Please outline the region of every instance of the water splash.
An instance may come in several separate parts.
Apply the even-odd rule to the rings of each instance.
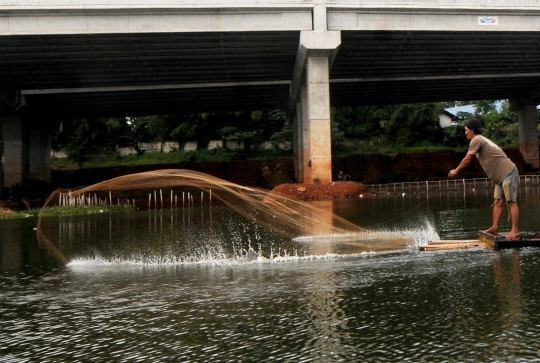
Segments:
[[[148,223],[150,232],[132,232],[121,238],[119,245],[112,247],[109,240],[102,236],[107,227],[92,227],[85,224],[86,218],[68,226],[68,242],[56,240],[52,236],[58,227],[55,220],[46,219],[41,212],[38,221],[38,237],[40,244],[64,262],[76,259],[98,262],[149,264],[170,264],[207,262],[218,263],[252,262],[277,256],[270,251],[275,244],[294,252],[298,256],[321,256],[346,253],[355,253],[400,247],[410,241],[397,233],[381,231],[371,231],[356,225],[319,206],[300,201],[266,190],[241,186],[203,173],[189,170],[169,169],[128,175],[112,179],[77,190],[57,190],[47,200],[43,209],[57,205],[68,196],[72,200],[103,200],[114,201],[126,200],[137,208],[148,205],[150,217],[155,219]],[[194,220],[195,204],[201,221],[207,218],[214,223],[212,214],[206,217],[202,212],[204,203],[210,203],[213,197],[213,207],[225,207],[244,222],[227,222],[196,230],[189,221]],[[172,213],[177,211],[176,194],[187,191],[190,195],[187,225],[174,221]],[[73,240],[80,229],[93,235],[89,245],[95,246],[101,243],[99,247],[87,249],[78,255],[71,253],[83,244]],[[158,205],[171,211],[171,222],[165,226],[162,210],[157,211]],[[275,237],[268,238],[268,231],[279,234],[289,242],[275,242]],[[155,196],[153,211],[145,201],[148,195]],[[261,242],[266,246],[255,252],[251,246]],[[157,195],[170,195],[169,205],[162,197],[158,200]],[[194,201],[195,189],[200,191],[200,201]],[[174,231],[169,236],[162,232],[168,228]],[[141,240],[136,248],[132,240]],[[204,191],[211,197],[203,199]]]
[[[407,238],[413,241],[412,247],[416,249],[420,246],[427,245],[429,241],[436,240],[440,240],[440,237],[434,226],[434,223],[427,217],[423,217],[417,221],[417,225],[410,228],[404,229],[398,229],[390,231],[388,230],[380,232],[387,234],[393,234]]]

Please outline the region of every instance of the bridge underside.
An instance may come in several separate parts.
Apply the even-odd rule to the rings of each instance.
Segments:
[[[0,81],[4,86],[23,92],[29,110],[41,115],[68,116],[148,115],[190,111],[206,111],[222,109],[246,109],[287,108],[299,43],[300,31],[271,32],[199,33],[170,34],[166,33],[105,35],[101,34],[76,35],[16,36],[0,37]],[[341,42],[330,70],[330,101],[332,106],[389,104],[456,100],[507,99],[527,97],[540,85],[540,33],[520,32],[365,31],[341,31]]]
[[[331,181],[330,107],[428,102],[509,99],[526,131],[520,139],[524,156],[533,167],[539,167],[537,142],[531,132],[537,128],[531,107],[540,103],[540,30],[536,11],[527,19],[527,13],[508,15],[522,27],[519,31],[509,30],[510,26],[478,28],[476,12],[460,18],[468,18],[468,25],[451,26],[456,16],[447,14],[427,25],[418,20],[426,17],[426,13],[419,12],[415,21],[388,28],[392,15],[386,23],[378,12],[353,12],[334,16],[324,7],[322,18],[316,5],[314,9],[288,9],[282,18],[265,10],[260,26],[255,22],[244,22],[240,28],[223,26],[206,31],[200,26],[191,32],[189,28],[175,29],[181,22],[166,22],[167,29],[159,31],[159,23],[128,30],[117,28],[113,20],[107,18],[114,30],[106,34],[92,29],[96,24],[86,25],[86,30],[69,29],[72,23],[64,23],[67,28],[49,32],[40,30],[28,31],[22,26],[0,35],[0,100],[5,110],[4,122],[19,123],[25,127],[4,127],[13,135],[5,135],[4,156],[9,160],[14,146],[21,171],[5,179],[4,186],[22,181],[29,175],[28,146],[41,141],[40,150],[46,150],[50,140],[29,137],[65,118],[100,116],[132,116],[226,110],[288,109],[295,122],[295,156],[298,181]],[[377,24],[373,19],[383,19]]]

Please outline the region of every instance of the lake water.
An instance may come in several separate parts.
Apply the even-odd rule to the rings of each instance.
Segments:
[[[212,207],[47,219],[45,231],[69,263],[59,264],[54,252],[36,242],[36,219],[1,220],[0,331],[0,362],[409,362],[540,362],[540,247],[496,251],[482,248],[434,252],[419,252],[417,246],[432,238],[451,239],[476,238],[478,230],[491,225],[492,190],[474,191],[445,191],[434,193],[399,193],[354,200],[338,200],[320,205],[361,226],[396,235],[396,239],[361,241],[336,239],[332,237],[294,241],[235,216],[222,207]],[[539,230],[540,194],[539,186],[520,187],[521,231]],[[510,224],[505,210],[501,230],[508,231]]]

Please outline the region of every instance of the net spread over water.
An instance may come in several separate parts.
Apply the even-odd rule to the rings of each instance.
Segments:
[[[305,244],[322,238],[345,241],[349,244],[355,241],[369,241],[386,239],[397,240],[405,238],[394,233],[384,233],[368,230],[352,223],[334,214],[331,209],[325,209],[316,204],[294,200],[280,194],[266,190],[242,186],[196,171],[170,169],[133,174],[112,179],[77,190],[57,190],[46,200],[45,207],[66,204],[66,198],[70,198],[68,204],[121,204],[126,203],[137,209],[161,210],[166,209],[174,210],[180,206],[199,207],[215,205],[224,206],[245,220],[269,231],[276,232],[285,237]],[[62,260],[66,260],[58,242],[49,237],[44,225],[48,221],[41,212],[38,223],[38,236],[40,243]],[[207,235],[204,242],[199,240],[199,244],[209,244],[216,238]],[[232,235],[243,231],[231,231]]]

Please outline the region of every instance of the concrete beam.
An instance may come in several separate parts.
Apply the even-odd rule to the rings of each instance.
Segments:
[[[320,31],[326,31],[327,29],[327,20],[326,1],[324,0],[317,0],[316,3],[313,8],[313,30]]]
[[[291,83],[291,88],[289,104],[289,110],[294,109],[297,100],[300,94],[300,89],[302,81],[305,76],[305,70],[308,58],[311,57],[327,57],[330,59],[329,66],[331,68],[340,46],[341,42],[341,32],[337,31],[301,31],[300,40]]]
[[[136,6],[132,5],[89,7],[47,7],[21,8],[7,10],[5,6],[0,8],[0,32],[1,36],[16,35],[88,34],[122,33],[202,32],[265,31],[297,31],[313,29],[312,7],[298,7],[272,6],[258,7],[243,7],[239,5],[226,7],[222,6],[209,7],[177,6],[161,6],[148,4]]]
[[[462,0],[402,0],[387,2],[376,0],[365,1],[351,0],[268,0],[263,2],[256,0],[200,0],[195,2],[191,0],[139,0],[135,3],[130,0],[49,0],[45,2],[37,0],[18,0],[6,5],[0,5],[0,35],[123,33],[225,31],[319,30],[374,30],[469,31],[473,30],[492,31],[540,31],[540,5],[537,1],[515,0],[466,1]]]
[[[239,7],[255,7],[260,8],[275,7],[308,6],[314,1],[306,0],[267,0],[263,1],[257,0],[161,0],[63,0],[17,0],[7,1],[3,0],[4,5],[0,5],[0,9],[7,9],[42,10],[65,9],[77,10],[78,9],[113,9],[130,7],[131,8],[148,8],[150,7],[158,9],[163,8],[227,8],[236,6]],[[316,2],[325,2],[325,0],[313,0]]]
[[[500,80],[521,78],[540,77],[540,72],[525,72],[521,73],[498,73],[478,74],[456,75],[413,76],[377,77],[349,78],[342,79],[336,78],[331,79],[331,83],[351,83],[374,82],[386,82],[391,81],[400,82],[423,81],[456,81],[469,79],[488,80],[495,80],[500,79]]]
[[[2,1],[7,4],[0,6],[0,8],[15,9],[55,9],[59,8],[72,9],[91,9],[96,8],[111,9],[128,6],[135,7],[185,7],[194,8],[244,6],[264,8],[270,6],[307,6],[315,4],[329,4],[344,7],[371,8],[386,8],[390,9],[400,7],[405,9],[418,8],[433,8],[448,9],[453,8],[484,9],[497,9],[518,8],[526,10],[540,7],[537,1],[517,0],[417,0],[394,0],[390,2],[384,2],[380,0],[342,0],[338,1],[332,0],[267,0],[263,1],[257,0],[171,0],[83,0],[14,0],[10,1]]]
[[[275,81],[229,82],[196,83],[190,84],[165,84],[155,85],[133,86],[96,87],[64,88],[43,89],[21,90],[21,96],[34,95],[59,94],[86,93],[119,92],[147,91],[160,90],[173,90],[207,88],[230,87],[257,86],[287,85],[291,84],[291,80],[279,80]]]
[[[501,2],[491,1],[486,6],[485,2],[473,4],[460,1],[416,1],[408,2],[402,1],[392,2],[385,6],[382,1],[360,2],[352,2],[327,7],[328,17],[328,30],[357,30],[370,31],[377,30],[400,31],[534,31],[540,31],[540,6],[536,5],[530,6],[530,2],[520,1],[510,1],[506,6]]]

